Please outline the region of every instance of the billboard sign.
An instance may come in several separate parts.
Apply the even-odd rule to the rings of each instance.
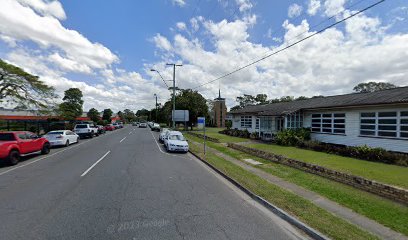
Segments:
[[[187,110],[174,110],[172,116],[172,120],[174,120],[176,122],[188,122],[189,120],[189,111]]]

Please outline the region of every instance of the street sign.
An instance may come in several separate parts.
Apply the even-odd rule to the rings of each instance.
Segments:
[[[200,129],[204,129],[205,123],[205,117],[198,117],[197,120],[197,128]]]

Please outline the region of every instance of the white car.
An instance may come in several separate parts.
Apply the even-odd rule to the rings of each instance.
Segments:
[[[79,135],[69,130],[57,130],[55,131],[51,131],[47,133],[47,134],[43,136],[50,142],[51,146],[68,146],[71,144],[80,142],[79,141]]]
[[[162,128],[160,133],[159,136],[159,142],[163,143],[164,141],[164,139],[166,135],[166,133],[170,131],[168,128]]]
[[[170,152],[174,151],[179,152],[188,152],[189,148],[188,142],[187,141],[184,137],[181,132],[175,131],[171,131],[167,133],[165,138],[164,141],[164,145],[167,151]]]
[[[138,127],[141,128],[147,128],[147,123],[143,122],[141,124],[140,122]]]
[[[98,132],[98,128],[93,124],[76,124],[73,131],[77,134],[82,138],[83,137],[87,137],[91,138],[99,135]]]
[[[152,131],[160,131],[160,124],[156,123],[153,123],[151,127],[150,127]]]

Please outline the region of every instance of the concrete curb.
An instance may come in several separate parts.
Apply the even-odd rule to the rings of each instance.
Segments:
[[[208,162],[204,160],[196,154],[189,150],[190,153],[198,159],[230,182],[248,195],[254,200],[261,204],[278,216],[292,225],[296,227],[312,238],[316,240],[324,240],[331,239],[314,229],[310,227],[304,223],[293,217],[288,213],[259,196],[243,186],[239,183],[219,170],[214,166]]]

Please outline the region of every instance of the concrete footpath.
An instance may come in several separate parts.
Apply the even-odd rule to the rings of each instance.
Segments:
[[[216,150],[207,146],[206,149],[212,153],[243,168],[252,173],[264,179],[273,184],[290,191],[312,202],[316,205],[351,223],[352,223],[369,232],[381,238],[386,239],[408,240],[408,238],[403,235],[368,218],[359,214],[348,208],[342,206],[335,202],[321,196],[313,192],[268,173],[262,170]],[[197,145],[202,145],[202,144],[195,142],[191,142]]]

